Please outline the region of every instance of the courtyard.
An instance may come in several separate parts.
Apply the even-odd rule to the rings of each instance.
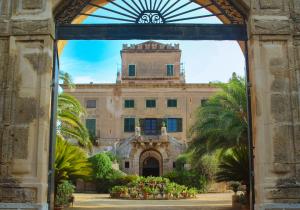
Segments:
[[[81,194],[77,193],[74,194],[75,198],[74,206],[67,209],[70,210],[97,209],[107,209],[112,210],[116,209],[129,210],[137,210],[141,209],[146,210],[231,210],[231,199],[232,193],[219,193],[199,194],[196,199],[176,200],[131,200],[115,199],[111,199],[108,194]]]

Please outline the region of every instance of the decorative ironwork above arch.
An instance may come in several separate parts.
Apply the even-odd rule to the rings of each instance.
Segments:
[[[226,19],[226,22],[230,24],[244,24],[244,17],[230,1],[232,0],[207,0],[205,5],[200,5],[197,0],[105,0],[107,4],[100,6],[96,4],[91,0],[68,0],[63,4],[62,8],[58,8],[58,12],[56,16],[56,22],[60,24],[69,24],[77,17],[81,15],[110,20],[116,20],[122,23],[149,24],[185,23],[189,20],[199,19],[214,16],[219,16],[222,20]],[[88,6],[97,9],[101,9],[107,13],[105,14],[90,14],[82,12],[85,7]],[[206,9],[212,12],[212,14],[202,14],[197,12],[202,9]],[[108,7],[110,4],[114,6],[114,9]]]

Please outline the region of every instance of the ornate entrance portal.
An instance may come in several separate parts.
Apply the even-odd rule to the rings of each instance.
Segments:
[[[150,158],[145,159],[143,163],[142,174],[142,176],[146,177],[149,176],[159,176],[160,172],[159,167],[159,162],[156,158],[152,157],[148,157]]]
[[[139,174],[142,176],[159,176],[163,175],[163,159],[161,153],[153,149],[149,149],[151,150],[146,150],[141,153],[139,161]]]

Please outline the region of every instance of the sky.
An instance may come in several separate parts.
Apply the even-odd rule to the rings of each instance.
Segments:
[[[179,44],[182,51],[181,61],[184,65],[186,77],[186,82],[191,83],[207,83],[213,81],[219,81],[226,82],[231,76],[234,71],[239,75],[244,75],[245,69],[245,60],[241,49],[236,41],[199,41],[155,40],[159,42],[166,43]],[[69,41],[65,47],[60,57],[60,70],[71,74],[75,83],[115,83],[117,71],[121,63],[120,51],[122,48],[122,44],[137,44],[148,40],[108,40],[86,41]],[[94,17],[88,17],[83,24],[92,23],[118,23],[118,21],[112,20],[102,19]],[[188,23],[221,23],[215,16],[198,20],[189,21]],[[98,9],[94,14],[108,16],[113,16],[107,11]],[[202,10],[194,15],[206,15],[210,12]],[[108,9],[118,9],[113,5],[108,5]],[[192,9],[194,5],[190,5],[188,9]]]

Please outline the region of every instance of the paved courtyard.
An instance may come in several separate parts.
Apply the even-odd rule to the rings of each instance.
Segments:
[[[68,210],[100,209],[117,210],[117,209],[126,210],[231,210],[231,193],[212,193],[210,194],[202,194],[198,195],[196,199],[178,200],[130,200],[110,199],[108,194],[75,194],[75,200],[74,207]]]

